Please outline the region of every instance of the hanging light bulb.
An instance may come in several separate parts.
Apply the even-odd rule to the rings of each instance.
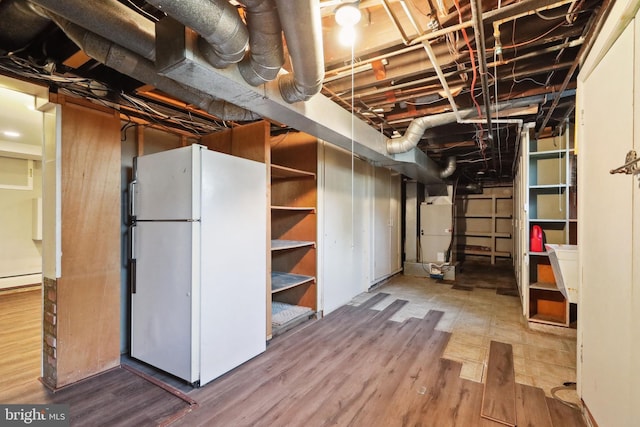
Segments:
[[[338,25],[342,27],[353,27],[360,21],[361,17],[361,13],[359,7],[359,1],[354,1],[356,2],[346,3],[339,6],[335,11],[335,19]]]
[[[354,45],[356,37],[356,32],[354,26],[344,26],[340,29],[339,36],[339,41],[342,46],[348,47]]]

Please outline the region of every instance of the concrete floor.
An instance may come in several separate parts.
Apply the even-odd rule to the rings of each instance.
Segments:
[[[357,296],[350,303],[356,305],[370,297],[374,293],[383,292],[392,295],[373,308],[381,310],[397,298],[410,301],[391,320],[402,321],[409,317],[421,318],[430,310],[441,310],[445,314],[436,329],[453,333],[442,357],[463,363],[461,377],[478,382],[483,382],[487,363],[490,341],[493,340],[511,344],[513,348],[515,374],[517,383],[540,387],[550,397],[552,388],[562,386],[566,382],[576,382],[576,338],[575,329],[550,327],[543,331],[531,329],[523,316],[519,297],[498,294],[495,289],[488,289],[486,277],[474,282],[480,285],[470,290],[455,290],[452,284],[439,283],[434,279],[398,275],[371,291]],[[577,404],[579,400],[575,390],[559,390],[556,395],[564,400]],[[474,278],[465,275],[463,284],[473,286]],[[496,281],[504,280],[503,276]]]

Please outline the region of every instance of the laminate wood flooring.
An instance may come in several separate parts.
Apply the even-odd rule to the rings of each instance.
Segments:
[[[491,420],[497,421],[509,426],[516,426],[516,399],[515,376],[513,361],[513,354],[511,345],[495,341],[491,341],[490,346],[487,374],[482,403],[482,416]]]
[[[437,329],[446,313],[440,310],[430,310],[423,318],[409,317],[402,321],[391,320],[408,304],[385,293],[377,293],[359,306],[347,304],[319,320],[310,321],[272,340],[264,353],[201,388],[189,390],[185,400],[120,367],[52,394],[36,379],[39,369],[10,387],[0,389],[0,403],[70,403],[73,426],[148,426],[168,424],[172,426],[287,426],[364,426],[496,427],[501,424],[481,417],[483,385],[460,377],[462,364],[441,357],[452,334]],[[578,412],[548,397],[549,413],[555,426],[584,426]],[[522,388],[518,403],[518,414],[533,420],[540,403],[541,392]],[[0,360],[0,369],[13,370],[6,362]],[[13,354],[2,341],[0,351]],[[373,309],[376,305],[386,307],[381,310]],[[39,327],[36,322],[36,335],[39,339]],[[40,295],[35,295],[37,309]],[[544,423],[529,425],[547,427]],[[39,366],[39,355],[35,365]]]
[[[40,375],[40,370],[42,322],[42,292],[40,288],[32,290],[16,292],[0,292],[0,394],[9,392],[13,389],[29,382],[36,381]],[[4,401],[0,397],[0,402]]]

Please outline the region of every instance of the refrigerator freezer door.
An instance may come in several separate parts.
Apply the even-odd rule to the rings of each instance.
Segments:
[[[135,192],[135,205],[133,209],[138,220],[197,220],[200,216],[200,152],[204,147],[196,145],[142,156],[136,159],[136,183],[133,187]]]
[[[199,278],[194,277],[192,261],[194,249],[198,251],[200,223],[195,222],[139,222],[135,229],[136,243],[135,251],[136,261],[136,290],[132,295],[131,356],[192,383],[198,380],[199,351],[197,345],[198,330],[192,319],[199,316],[198,288],[191,285]]]
[[[206,383],[241,364],[265,350],[266,334],[266,307],[267,213],[266,168],[265,164],[209,151],[203,153],[202,222],[202,254],[201,385]]]

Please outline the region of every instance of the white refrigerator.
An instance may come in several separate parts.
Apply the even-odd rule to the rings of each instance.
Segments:
[[[134,179],[130,188],[132,223],[131,356],[185,380],[195,386],[201,386],[225,373],[264,351],[266,346],[266,262],[267,193],[265,164],[208,150],[204,146],[194,145],[138,157],[135,162]]]

